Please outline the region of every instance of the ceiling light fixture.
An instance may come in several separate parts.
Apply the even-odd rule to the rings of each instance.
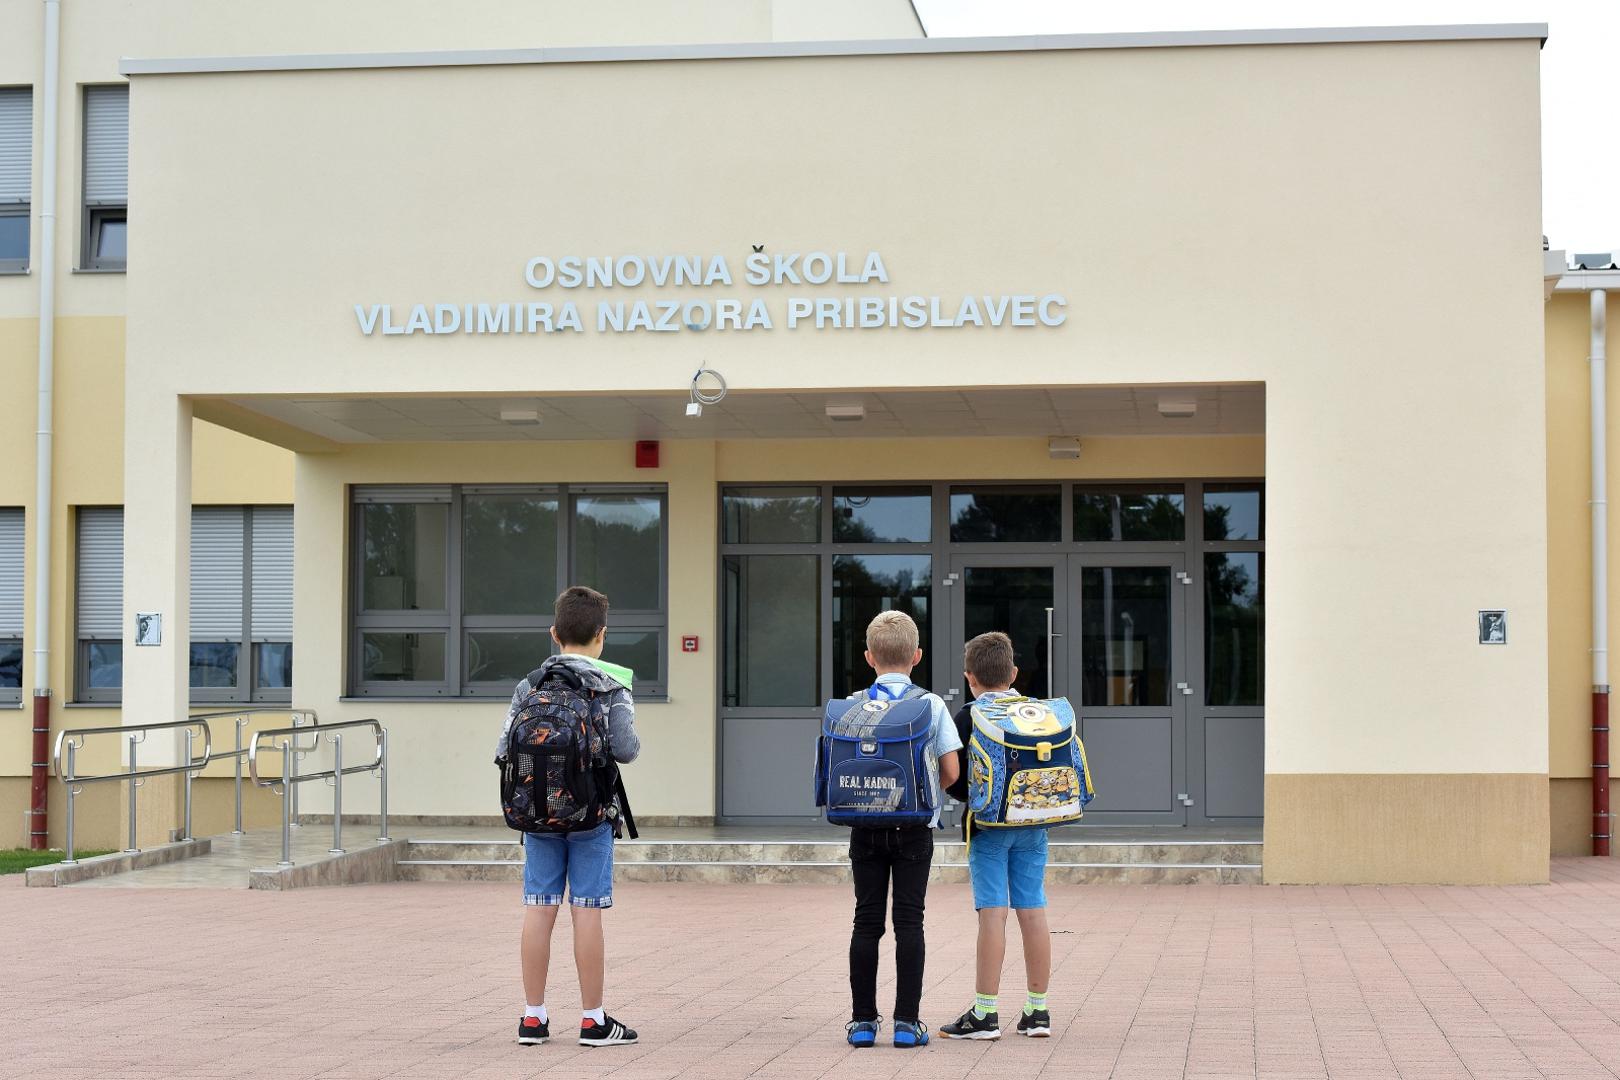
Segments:
[[[508,407],[502,407],[499,413],[500,420],[505,423],[518,426],[538,426],[541,422],[538,410],[534,408]]]
[[[1158,413],[1165,418],[1178,419],[1190,418],[1196,415],[1198,407],[1197,400],[1188,398],[1159,397],[1157,405]]]
[[[1049,437],[1047,449],[1049,457],[1055,460],[1064,459],[1076,459],[1080,457],[1081,449],[1081,440],[1077,437],[1056,436]]]
[[[863,404],[827,404],[825,408],[825,415],[831,420],[838,422],[849,422],[865,420],[865,409]]]

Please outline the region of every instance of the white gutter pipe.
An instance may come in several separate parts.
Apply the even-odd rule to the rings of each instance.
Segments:
[[[1609,772],[1608,573],[1606,450],[1606,291],[1594,288],[1590,294],[1591,483],[1592,577],[1592,799],[1593,812],[1592,853],[1597,856],[1610,855]]]
[[[60,0],[44,0],[44,34],[41,174],[38,223],[39,249],[38,367],[37,382],[38,404],[36,436],[36,492],[34,504],[33,675],[33,743],[31,797],[30,847],[38,851],[47,847],[47,757],[50,721],[50,654],[52,481],[56,217],[59,109],[58,92],[60,61]]]

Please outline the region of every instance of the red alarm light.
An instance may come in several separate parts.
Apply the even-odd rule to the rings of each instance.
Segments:
[[[659,457],[660,443],[655,440],[644,440],[635,442],[635,467],[639,469],[655,469],[659,467]]]

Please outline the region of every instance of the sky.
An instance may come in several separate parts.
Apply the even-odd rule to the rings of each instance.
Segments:
[[[1620,251],[1620,137],[1615,136],[1613,100],[1620,78],[1620,2],[1613,0],[1319,0],[1157,0],[1153,3],[1088,0],[913,0],[931,37],[1251,28],[1524,22],[1548,23],[1549,37],[1542,54],[1543,182],[1543,230],[1553,247],[1573,252]]]

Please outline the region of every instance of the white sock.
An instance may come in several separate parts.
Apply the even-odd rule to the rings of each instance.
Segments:
[[[543,1003],[539,1005],[525,1005],[525,1017],[534,1017],[539,1019],[542,1024],[548,1023],[548,1016],[546,1007]]]
[[[591,1020],[596,1024],[600,1025],[605,1023],[605,1014],[602,1008],[588,1010],[584,1010],[582,1016],[582,1020]]]

